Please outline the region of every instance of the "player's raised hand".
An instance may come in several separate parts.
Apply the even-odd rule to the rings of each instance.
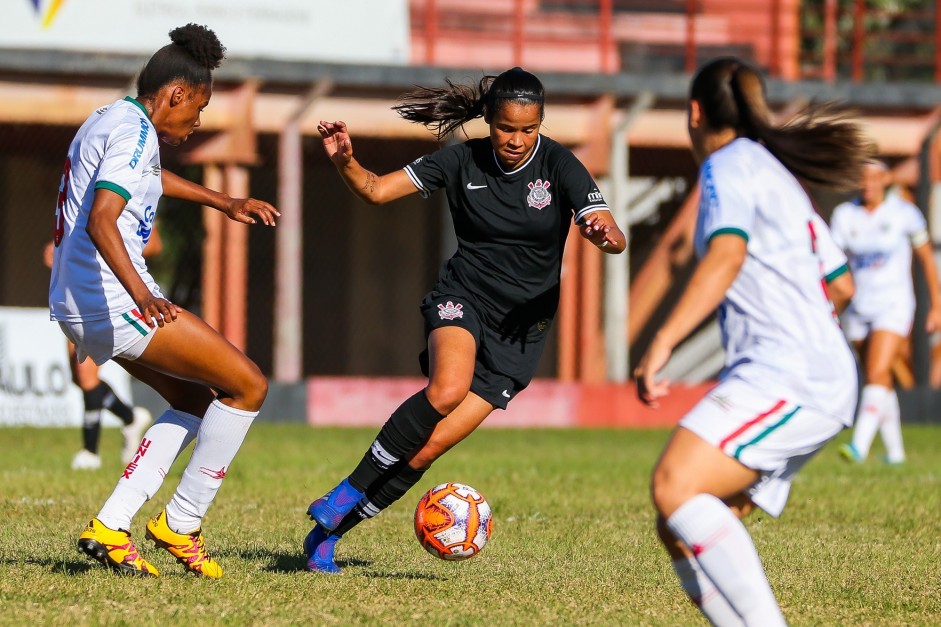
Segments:
[[[341,167],[347,164],[352,160],[353,154],[352,144],[346,124],[341,121],[328,122],[321,120],[317,127],[323,139],[324,148],[328,157],[333,161],[336,166]]]
[[[223,210],[229,218],[236,221],[247,224],[254,224],[260,221],[266,225],[275,226],[275,216],[281,215],[274,206],[266,202],[252,198],[234,198]]]
[[[925,324],[926,332],[933,333],[941,330],[941,307],[931,307],[927,313]]]
[[[656,380],[655,376],[669,361],[672,351],[667,345],[654,339],[648,350],[634,371],[638,395],[641,401],[652,407],[658,407],[658,400],[668,394],[670,385],[670,380]]]

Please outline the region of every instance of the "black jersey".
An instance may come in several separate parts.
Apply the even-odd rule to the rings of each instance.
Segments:
[[[437,189],[445,188],[458,242],[458,251],[443,265],[435,291],[471,297],[478,304],[482,315],[491,326],[518,334],[536,326],[543,330],[558,308],[560,274],[564,243],[574,217],[576,223],[591,211],[609,209],[589,172],[569,150],[550,138],[539,135],[532,154],[522,166],[510,172],[503,171],[488,138],[472,139],[462,144],[450,146],[417,160],[405,167],[406,173],[425,198]]]

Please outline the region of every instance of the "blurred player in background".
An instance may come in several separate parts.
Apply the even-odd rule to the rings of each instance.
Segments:
[[[930,333],[941,329],[941,291],[925,218],[920,210],[897,194],[886,194],[891,175],[883,162],[871,161],[864,168],[859,199],[836,206],[831,221],[831,228],[835,239],[848,256],[858,290],[843,317],[846,336],[857,348],[861,357],[864,380],[852,441],[840,447],[840,454],[847,460],[861,462],[866,459],[877,430],[881,435],[886,451],[885,462],[899,465],[905,461],[898,398],[895,390],[892,371],[893,363],[905,353],[915,313],[915,299],[912,275],[912,251],[921,264],[929,291],[930,305],[926,318],[926,331]]]
[[[668,382],[655,380],[677,344],[717,308],[726,352],[726,367],[717,386],[686,415],[674,431],[652,474],[652,496],[658,515],[657,528],[683,589],[712,623],[719,625],[781,625],[785,622],[749,534],[740,519],[757,505],[774,517],[782,512],[794,474],[826,443],[852,422],[857,390],[854,358],[837,322],[825,288],[828,265],[818,247],[826,240],[825,230],[799,180],[836,189],[841,181],[855,181],[870,150],[857,126],[825,109],[809,109],[783,128],[772,125],[760,74],[736,58],[719,58],[702,67],[692,81],[688,114],[689,134],[700,169],[701,200],[694,239],[701,260],[679,301],[659,330],[635,372],[641,399],[652,404],[668,393]]]
[[[495,408],[503,409],[532,379],[558,305],[561,262],[565,240],[574,218],[581,235],[604,252],[621,253],[627,245],[591,175],[569,150],[540,133],[544,112],[544,89],[537,77],[517,67],[494,77],[484,77],[477,86],[450,83],[441,88],[421,88],[409,94],[395,108],[402,117],[435,130],[439,140],[474,118],[484,117],[491,135],[441,149],[383,177],[366,170],[354,159],[351,139],[344,122],[321,122],[325,150],[349,188],[366,203],[384,204],[417,192],[426,197],[438,189],[445,189],[459,242],[457,253],[443,266],[437,283],[421,304],[428,346],[420,359],[429,384],[394,411],[357,467],[335,489],[312,503],[307,511],[316,524],[303,543],[310,571],[339,572],[333,556],[337,540],[350,528],[382,511],[406,493],[438,457],[472,433]]]
[[[124,465],[133,459],[145,429],[153,421],[150,412],[142,407],[131,407],[118,397],[108,383],[99,378],[99,366],[90,358],[79,363],[74,343],[66,340],[72,381],[83,391],[83,412],[82,435],[83,448],[74,455],[70,466],[75,470],[97,470],[102,466],[99,452],[102,412],[108,410],[122,421],[121,433],[123,440],[121,460]],[[162,249],[162,240],[156,226],[151,237],[143,249],[143,257],[148,258],[158,255]],[[44,261],[47,267],[52,268],[55,246],[55,242],[51,241],[44,247]]]
[[[170,31],[171,43],[158,50],[145,65],[137,80],[137,97],[120,100],[94,111],[80,128],[68,150],[57,206],[54,259],[50,287],[51,316],[75,345],[80,362],[89,356],[98,365],[112,358],[130,374],[153,388],[171,405],[144,434],[140,447],[97,516],[90,521],[77,542],[80,551],[121,573],[157,576],[157,570],[140,556],[129,535],[132,518],[157,491],[173,462],[195,437],[196,444],[180,482],[165,509],[146,522],[146,536],[171,553],[188,571],[214,578],[222,577],[222,569],[206,550],[200,525],[267,394],[267,381],[255,364],[200,318],[165,299],[147,269],[142,252],[152,234],[158,199],[164,195],[216,208],[237,222],[273,224],[277,212],[271,205],[252,199],[234,199],[174,175],[161,167],[158,140],[177,147],[200,125],[200,115],[212,95],[212,70],[220,66],[225,50],[213,31],[193,23]]]

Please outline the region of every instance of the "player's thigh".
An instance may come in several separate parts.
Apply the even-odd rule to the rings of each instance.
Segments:
[[[468,388],[473,374],[477,348],[477,342],[473,335],[466,329],[455,326],[448,326],[435,329],[428,335],[429,367],[429,379],[457,379],[466,382]]]
[[[893,331],[877,329],[872,331],[868,339],[865,362],[865,372],[867,381],[875,381],[889,376],[892,364],[900,353],[907,338]]]
[[[175,321],[165,325],[156,333],[145,350],[136,360],[139,364],[163,374],[208,386],[228,396],[240,396],[249,391],[245,389],[252,386],[267,387],[259,368],[231,343],[197,316],[184,310]]]
[[[465,329],[457,326],[446,326],[432,330],[428,337],[428,368],[429,384],[426,392],[429,401],[441,414],[448,414],[455,410],[464,400],[470,389],[475,367],[477,343],[473,335]]]

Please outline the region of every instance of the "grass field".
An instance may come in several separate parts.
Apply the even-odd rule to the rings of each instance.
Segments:
[[[144,518],[162,508],[183,470],[180,463],[131,529],[141,553],[162,571],[159,579],[122,578],[87,560],[74,549],[77,536],[110,492],[120,471],[118,431],[107,429],[102,449],[109,457],[98,473],[74,473],[67,467],[80,433],[71,429],[0,429],[0,499],[3,515],[0,534],[0,624],[416,624],[442,625],[571,624],[674,625],[705,624],[693,606],[683,597],[653,531],[653,513],[647,496],[648,474],[666,438],[666,431],[481,430],[440,460],[411,494],[374,520],[352,531],[337,550],[342,576],[306,573],[299,545],[310,527],[303,510],[351,468],[371,441],[373,430],[314,429],[300,425],[256,424],[204,523],[208,545],[227,571],[224,580],[213,581],[187,576],[171,557],[143,539]],[[941,623],[941,428],[911,427],[905,430],[910,462],[896,469],[873,461],[854,467],[839,461],[832,443],[799,477],[782,520],[774,521],[759,511],[748,523],[786,617],[793,625],[928,625]],[[413,508],[423,490],[447,480],[467,482],[486,494],[495,512],[494,537],[481,555],[460,564],[439,561],[420,548],[411,530]]]

